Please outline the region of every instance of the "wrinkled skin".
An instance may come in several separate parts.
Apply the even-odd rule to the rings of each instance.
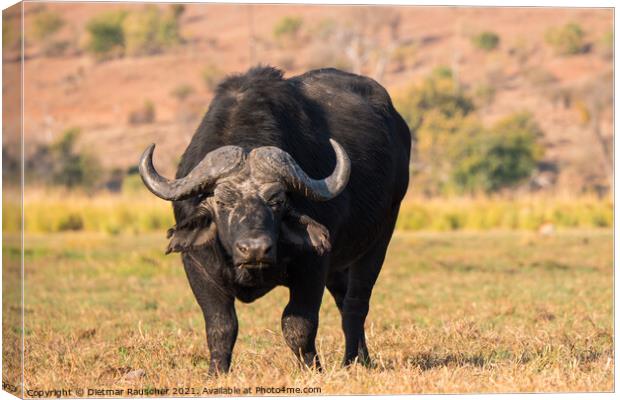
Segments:
[[[225,146],[239,146],[246,154],[265,146],[277,147],[289,154],[306,174],[316,180],[330,176],[338,163],[329,139],[337,141],[346,152],[351,163],[350,179],[342,192],[330,199],[317,199],[295,190],[273,175],[258,173],[246,161],[229,170],[209,189],[191,198],[172,201],[177,224],[169,232],[170,242],[168,252],[181,252],[184,266],[191,288],[204,315],[210,359],[209,373],[228,372],[238,331],[235,301],[252,302],[279,285],[289,288],[289,300],[282,314],[281,325],[284,340],[300,361],[308,367],[321,368],[315,345],[321,303],[325,287],[330,291],[341,314],[345,343],[343,363],[347,365],[357,361],[369,366],[370,358],[365,341],[364,326],[373,287],[380,271],[393,230],[401,201],[407,189],[411,136],[406,124],[393,107],[386,91],[377,83],[367,78],[331,69],[317,70],[285,80],[280,71],[265,67],[252,69],[246,74],[230,77],[220,85],[208,111],[182,157],[176,179],[187,177],[208,154]]]
[[[299,214],[289,204],[285,185],[256,173],[246,166],[240,172],[219,181],[212,194],[200,202],[199,211],[172,229],[169,233],[171,240],[169,251],[186,251],[213,243],[217,240],[226,256],[234,267],[235,282],[241,285],[250,286],[260,282],[263,275],[268,274],[281,267],[277,262],[278,242],[314,251],[321,256],[330,250],[329,233],[325,227],[308,216]]]

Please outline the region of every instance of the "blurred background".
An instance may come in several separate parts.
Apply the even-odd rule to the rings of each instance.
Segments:
[[[170,204],[148,193],[137,174],[137,160],[147,145],[156,142],[155,166],[170,177],[222,78],[261,63],[277,66],[289,77],[313,68],[333,67],[370,76],[385,86],[413,133],[410,185],[372,302],[367,340],[380,369],[338,369],[342,343],[339,315],[330,298],[323,302],[318,346],[329,372],[319,377],[299,371],[275,327],[288,293],[281,287],[259,302],[237,308],[242,329],[236,350],[238,373],[221,385],[320,385],[326,393],[509,392],[613,390],[613,9],[554,8],[414,7],[23,2],[25,35],[21,37],[20,5],[3,12],[3,342],[3,383],[18,383],[23,355],[27,388],[44,389],[63,387],[177,387],[203,384],[208,363],[203,321],[177,256],[164,257],[165,230],[174,224]],[[24,46],[25,305],[22,309],[20,211],[20,82],[22,38]]]
[[[500,221],[488,216],[467,217],[423,209],[439,203],[436,199],[457,198],[469,208],[492,196],[506,213],[504,201],[534,196],[593,204],[607,201],[612,186],[613,40],[612,9],[402,7],[281,5],[87,4],[26,3],[25,7],[25,162],[28,187],[64,189],[93,196],[113,194],[136,195],[143,192],[135,164],[143,149],[151,142],[157,143],[156,166],[170,176],[207,108],[217,83],[227,75],[242,72],[259,63],[281,67],[288,77],[315,68],[331,66],[373,77],[388,89],[399,112],[404,116],[414,134],[410,197],[425,200],[401,225],[412,229],[504,226],[530,229],[544,224],[608,226],[611,222],[611,205],[590,215],[563,216],[563,210],[552,207],[526,213],[531,220],[520,222],[517,214]],[[9,50],[3,63],[17,63],[19,36],[10,28],[16,17],[5,12],[3,46]],[[73,215],[71,221],[38,222],[36,217],[25,227],[37,230],[90,227],[84,215]],[[5,139],[3,150],[5,172],[17,169],[16,142]],[[4,84],[7,96],[19,89],[18,80]],[[112,231],[130,228],[119,223]]]

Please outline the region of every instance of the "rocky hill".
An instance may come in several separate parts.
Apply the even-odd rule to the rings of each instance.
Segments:
[[[31,155],[38,143],[52,143],[68,128],[80,127],[80,146],[97,152],[106,168],[130,168],[148,143],[157,142],[156,164],[167,174],[171,172],[209,103],[215,82],[226,74],[241,72],[258,63],[280,66],[289,76],[320,66],[336,66],[375,77],[396,97],[441,65],[451,69],[462,88],[478,100],[477,114],[488,124],[515,111],[530,110],[544,132],[545,162],[555,167],[548,184],[557,190],[578,191],[594,182],[603,186],[609,184],[613,125],[612,88],[613,66],[610,33],[613,28],[613,10],[578,8],[374,7],[290,5],[186,5],[178,17],[179,40],[173,45],[137,54],[121,53],[100,60],[88,50],[88,25],[95,17],[120,9],[136,14],[151,6],[168,13],[169,5],[94,3],[25,3],[25,43],[24,88],[26,153]],[[580,49],[562,52],[550,36],[570,23],[579,28]],[[5,38],[4,70],[18,63],[15,38]],[[20,88],[18,79],[5,78],[4,96],[14,96]],[[5,25],[15,24],[17,17],[9,11],[4,13]],[[48,36],[40,31],[58,19],[62,20]],[[5,112],[11,112],[11,105],[5,105]]]

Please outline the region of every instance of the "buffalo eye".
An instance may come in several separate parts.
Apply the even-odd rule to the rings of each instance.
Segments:
[[[275,209],[277,209],[281,207],[284,203],[284,201],[282,200],[274,200],[269,202],[269,206]]]
[[[274,209],[278,209],[282,207],[284,204],[286,199],[285,199],[284,195],[276,195],[267,201],[267,203],[270,207]]]

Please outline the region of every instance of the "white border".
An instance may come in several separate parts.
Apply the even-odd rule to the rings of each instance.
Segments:
[[[329,5],[337,4],[348,5],[366,5],[379,4],[383,5],[450,6],[501,7],[572,7],[595,8],[615,8],[617,2],[613,1],[594,0],[584,1],[524,0],[520,1],[506,0],[501,2],[489,0],[485,1],[479,0],[475,1],[455,0],[449,2],[433,1],[390,0],[386,2],[381,2],[369,0],[359,0],[353,1],[339,0],[335,1],[323,0],[304,1],[300,0],[272,0],[268,1],[246,0],[237,3],[270,4],[306,4]],[[616,398],[615,393],[561,393],[559,394],[473,394],[451,395],[436,394],[422,395],[380,395],[372,397],[395,399],[401,400],[421,397],[425,399],[512,399],[534,399],[538,398],[551,399],[567,399],[571,400],[582,399],[609,399]],[[616,342],[615,338],[618,331],[618,325],[617,312],[618,300],[615,294],[616,283],[615,278],[616,274],[615,257],[618,244],[615,240],[618,229],[618,218],[614,204],[614,350]],[[614,60],[614,162],[619,156],[618,146],[615,137],[615,123],[618,111],[615,101],[615,94],[618,88],[618,83],[615,77],[615,58]],[[229,1],[168,0],[166,3],[176,2],[183,3],[233,3]],[[348,400],[353,396],[306,396],[307,399],[323,399],[327,397],[335,399]],[[614,363],[615,368],[614,385],[618,383],[618,351],[614,351]],[[5,9],[18,2],[12,0],[0,0],[1,9]],[[8,393],[0,390],[0,400],[17,398]],[[619,44],[614,39],[614,55],[618,53]],[[151,0],[128,0],[124,2],[156,2]],[[614,200],[619,188],[614,183]],[[282,397],[261,397],[267,399],[282,399]],[[77,0],[64,0],[61,2],[80,2]],[[163,398],[149,397],[151,399],[172,399],[169,397]],[[614,178],[617,171],[615,161],[614,163]],[[98,2],[117,2],[115,1],[99,0]],[[2,101],[0,97],[0,110],[2,110]],[[0,67],[0,83],[2,76],[2,72]],[[0,319],[3,312],[0,306]],[[614,11],[614,29],[615,27],[615,9]],[[22,96],[22,111],[23,109],[23,94]],[[22,116],[22,130],[23,128],[23,114]],[[0,346],[2,341],[0,334]],[[0,214],[0,224],[2,219]],[[0,19],[0,28],[2,23]],[[0,153],[0,162],[2,157]]]

